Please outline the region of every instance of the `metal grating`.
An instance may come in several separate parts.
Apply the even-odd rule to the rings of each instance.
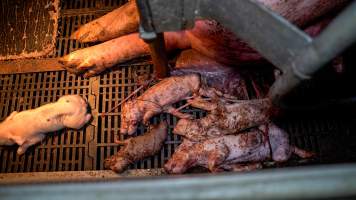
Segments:
[[[31,58],[34,58],[53,54],[55,47],[57,32],[59,9],[59,0],[40,0],[16,1],[0,0],[0,30],[1,28],[0,37],[2,38],[0,42],[0,60]]]
[[[104,6],[104,10],[105,9],[112,7],[116,7],[121,5],[125,2],[127,2],[124,0],[65,0],[60,3],[62,3],[61,5],[62,9],[68,10],[71,9],[88,9],[92,8],[97,10],[98,8],[102,9]]]
[[[24,156],[17,156],[16,151],[17,147],[0,147],[1,172],[20,172],[43,171],[83,170],[87,169],[85,166],[89,161],[92,162],[90,157],[87,156],[88,148],[87,144],[92,134],[88,133],[88,128],[81,131],[65,130],[53,133],[53,137],[48,137],[39,145],[30,148]],[[23,74],[1,75],[0,88],[0,107],[1,121],[13,111],[20,111],[38,107],[44,104],[55,101],[61,96],[68,94],[77,94],[87,98],[89,93],[89,80],[82,79],[81,77],[76,77],[63,71],[56,72],[34,73]]]
[[[152,65],[133,65],[135,66],[125,67],[118,71],[113,72],[100,76],[99,85],[98,84],[99,97],[97,100],[98,110],[99,114],[105,113],[111,110],[119,102],[134,91],[137,87],[137,77],[143,74],[152,73]],[[118,151],[118,146],[113,142],[118,136],[120,124],[120,116],[121,108],[118,108],[117,110],[109,115],[98,117],[98,131],[95,143],[97,148],[96,164],[95,169],[103,169],[103,160]],[[164,163],[169,159],[180,142],[180,137],[172,134],[173,128],[177,121],[177,118],[167,114],[162,114],[155,117],[149,122],[152,124],[156,124],[163,120],[167,120],[169,127],[169,134],[164,146],[159,154],[132,165],[128,168],[135,169],[143,169],[163,167]],[[189,108],[182,111],[184,112],[188,112],[198,117],[202,117],[203,113],[196,109]],[[141,135],[148,130],[144,126],[140,125],[136,134],[137,135]],[[119,139],[123,140],[127,138],[127,136],[119,135]],[[182,103],[178,105],[177,106],[182,105]]]
[[[120,107],[111,115],[100,117],[99,114],[107,112],[138,87],[136,83],[139,75],[152,72],[152,65],[136,64],[130,66],[125,66],[100,76],[87,79],[75,76],[63,71],[0,75],[0,121],[15,110],[19,111],[36,107],[46,103],[55,101],[61,96],[67,94],[79,94],[88,99],[94,116],[92,122],[81,131],[65,130],[51,134],[40,144],[29,149],[24,156],[16,156],[17,146],[5,147],[0,147],[0,173],[20,172],[53,171],[102,170],[104,159],[118,151],[120,146],[114,144],[120,125]],[[355,139],[355,119],[333,115],[328,116],[324,120],[312,116],[307,118],[302,115],[287,120],[279,121],[280,125],[290,133],[292,142],[298,146],[315,152],[319,155],[315,163],[331,163],[356,161],[356,156],[353,156],[356,148],[352,143]],[[86,47],[93,44],[81,44],[68,38],[70,34],[80,26],[98,17],[124,3],[124,1],[96,0],[67,0],[61,2],[61,14],[59,23],[55,57],[63,56],[77,49]],[[172,154],[180,142],[180,137],[172,134],[172,130],[177,121],[174,116],[163,114],[152,119],[150,123],[155,124],[162,119],[169,121],[169,135],[164,147],[159,154],[131,165],[131,169],[160,168]],[[204,112],[188,107],[183,111],[191,113],[199,118],[205,116]],[[259,85],[267,85],[272,80],[259,78]],[[255,98],[252,85],[248,83],[249,97]],[[138,135],[145,132],[145,128],[141,125],[137,131]],[[127,137],[120,136],[121,141]]]

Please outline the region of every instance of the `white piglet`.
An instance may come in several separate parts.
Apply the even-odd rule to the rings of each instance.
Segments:
[[[76,95],[67,95],[62,97],[56,102],[47,104],[37,108],[20,112],[13,111],[4,121],[0,123],[0,145],[12,145],[16,143],[20,146],[17,151],[18,154],[23,154],[27,148],[43,140],[45,136],[45,133],[56,131],[68,127],[66,128],[80,129],[91,119],[91,115],[87,109],[88,106],[87,101],[80,96]]]

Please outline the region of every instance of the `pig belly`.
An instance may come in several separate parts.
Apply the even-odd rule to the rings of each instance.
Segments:
[[[215,21],[201,20],[195,21],[195,27],[191,31],[187,31],[187,36],[190,42],[193,49],[210,58],[214,60],[223,64],[235,66],[238,65],[250,64],[256,62],[260,62],[264,59],[255,51],[251,48],[244,42],[240,40],[231,32],[223,27]]]

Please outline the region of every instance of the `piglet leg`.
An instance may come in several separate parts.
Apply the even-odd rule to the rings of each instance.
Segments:
[[[226,158],[229,154],[229,150],[227,146],[219,143],[220,144],[216,144],[213,148],[215,148],[209,152],[208,151],[208,160],[207,165],[208,169],[212,172],[217,172],[221,171],[218,166],[225,161]],[[210,149],[205,149],[207,150],[210,151],[209,150]]]
[[[258,169],[262,169],[263,167],[261,163],[248,163],[244,164],[231,164],[223,166],[224,169],[227,170],[236,172],[240,172],[251,171]]]
[[[291,149],[293,153],[302,158],[307,159],[305,158],[310,158],[315,156],[315,153],[304,150],[299,148],[295,146],[291,146]]]
[[[113,39],[97,45],[75,51],[59,59],[59,61],[68,71],[73,72],[77,74],[84,74],[85,77],[89,77],[100,73],[116,64],[120,63],[143,56],[149,54],[149,46],[139,37],[138,33],[132,33],[134,34],[125,35],[121,37]],[[187,39],[184,32],[167,32],[163,35],[165,36],[165,43],[167,51],[175,49],[184,49],[190,47],[190,43]]]
[[[171,114],[179,118],[186,119],[193,119],[193,116],[192,115],[180,112],[175,108],[171,106],[168,106],[165,110],[166,112]]]
[[[40,134],[38,135],[37,135],[29,139],[19,146],[18,151],[17,149],[17,154],[21,155],[26,152],[27,148],[37,143],[42,141],[45,137],[45,135],[44,134]]]
[[[194,99],[188,100],[187,101],[191,106],[204,110],[208,111],[212,111],[216,109],[217,109],[218,106],[217,103],[213,103],[206,100],[202,98],[199,97]]]

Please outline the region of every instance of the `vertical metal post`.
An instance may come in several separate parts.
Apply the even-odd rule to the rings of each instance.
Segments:
[[[154,71],[156,78],[163,78],[167,76],[168,74],[168,60],[167,60],[165,44],[164,39],[164,34],[162,33],[157,33],[157,37],[152,41],[145,41],[148,42],[150,49],[150,53],[154,66]]]
[[[163,33],[156,33],[151,19],[152,16],[148,2],[145,0],[136,0],[137,5],[140,18],[140,25],[139,29],[140,37],[148,44],[150,48],[150,52],[154,66],[154,71],[156,78],[165,78],[168,74],[168,62],[166,54],[166,51]]]

